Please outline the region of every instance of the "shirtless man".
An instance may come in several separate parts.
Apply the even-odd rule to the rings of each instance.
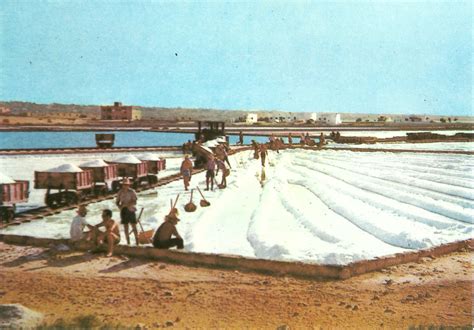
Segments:
[[[183,249],[184,245],[183,239],[179,234],[176,228],[177,222],[180,221],[175,212],[171,211],[166,217],[165,215],[165,220],[160,226],[155,233],[153,237],[153,247],[161,249],[167,249],[171,247],[177,246],[178,249]],[[174,234],[175,238],[171,238]]]
[[[219,188],[226,188],[227,182],[226,183],[226,178],[229,174],[231,172],[227,169],[225,164],[224,161],[218,159],[216,163],[217,163],[217,167],[216,176],[220,170],[222,173],[222,179]]]
[[[114,245],[117,245],[120,241],[120,237],[119,224],[112,219],[112,211],[108,209],[104,209],[102,213],[102,222],[94,226],[97,230],[100,227],[104,226],[106,230],[105,232],[100,232],[97,236],[96,243],[96,249],[100,245],[107,243],[107,257],[111,257],[113,253],[113,249]]]
[[[180,173],[182,174],[183,178],[184,186],[186,191],[187,191],[189,186],[189,182],[191,181],[193,165],[192,161],[189,159],[189,155],[185,155],[185,158],[182,163],[180,169]]]
[[[215,170],[216,164],[213,155],[209,155],[207,160],[206,167],[206,189],[204,190],[208,191],[209,189],[209,182],[211,186],[211,191],[213,191],[214,185]]]

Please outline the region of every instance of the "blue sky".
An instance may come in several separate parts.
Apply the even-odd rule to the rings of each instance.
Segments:
[[[0,10],[0,100],[16,100],[45,103],[107,104],[117,100],[127,104],[147,106],[330,112],[446,114],[472,115],[472,2],[371,1],[305,2],[301,1],[253,2],[217,2],[37,1],[26,1],[3,1]]]

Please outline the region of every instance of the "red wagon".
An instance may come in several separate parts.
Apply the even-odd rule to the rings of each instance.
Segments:
[[[160,171],[165,169],[166,167],[166,162],[164,158],[161,158],[155,155],[145,155],[140,157],[140,160],[146,163],[147,163],[148,173],[148,182],[151,184],[156,184],[158,181],[157,175]]]
[[[139,160],[133,156],[126,156],[107,162],[110,164],[115,164],[117,167],[117,176],[124,178],[129,178],[133,181],[133,185],[135,188],[141,185],[143,182],[148,181],[148,164]],[[115,190],[119,188],[115,185],[113,188]]]
[[[39,171],[35,171],[35,189],[47,189],[45,200],[45,204],[52,208],[56,208],[62,206],[76,204],[82,201],[86,195],[90,194],[94,185],[92,170],[82,170],[78,167],[68,171],[62,171],[65,169],[60,167],[59,168],[41,172]],[[50,193],[53,189],[59,191],[55,193]]]
[[[10,183],[0,183],[0,222],[8,222],[13,219],[17,203],[27,202],[29,193],[29,181],[21,180],[17,180]]]
[[[101,160],[96,160],[81,164],[79,167],[83,170],[90,170],[92,173],[92,178],[94,185],[94,191],[96,195],[101,194],[106,195],[113,186],[117,186],[119,181],[118,173],[118,169],[116,164],[108,164]]]

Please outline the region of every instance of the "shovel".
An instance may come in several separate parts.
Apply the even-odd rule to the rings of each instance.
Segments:
[[[191,195],[189,203],[187,203],[184,207],[185,211],[188,212],[193,212],[195,211],[197,207],[196,206],[192,201],[193,195],[193,189],[191,189]]]
[[[210,202],[207,201],[203,195],[199,187],[195,187],[197,188],[199,192],[202,197],[202,200],[200,202],[200,206],[203,207],[207,207],[211,205]]]
[[[177,213],[176,205],[178,201],[179,197],[180,194],[178,194],[175,199],[174,204],[172,199],[170,199],[170,209],[169,214],[173,213],[171,212]]]
[[[214,177],[214,181],[215,183],[219,189],[223,189],[226,187],[223,185],[218,183],[216,179]]]

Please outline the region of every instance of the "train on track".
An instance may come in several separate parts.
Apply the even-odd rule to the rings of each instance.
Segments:
[[[129,178],[134,189],[144,189],[154,187],[158,182],[158,173],[166,169],[166,159],[153,155],[147,155],[138,158],[128,155],[107,162],[99,159],[83,163],[78,166],[71,164],[65,164],[43,171],[34,171],[34,189],[46,189],[44,204],[53,209],[66,206],[75,205],[100,196],[112,195],[118,191],[124,178]],[[16,204],[28,202],[30,182],[26,180],[14,180],[0,173],[0,222],[10,222],[15,217]]]

